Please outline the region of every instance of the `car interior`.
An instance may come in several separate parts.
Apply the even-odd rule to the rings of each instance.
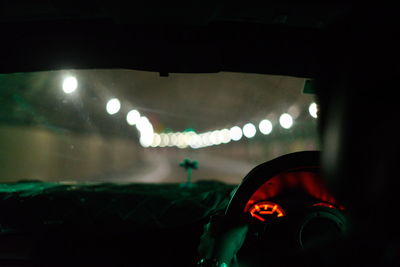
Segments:
[[[340,1],[332,2],[250,1],[238,3],[226,1],[151,2],[99,1],[21,1],[4,1],[0,6],[1,41],[0,52],[0,266],[332,266],[400,266],[400,222],[395,212],[399,203],[397,192],[400,187],[397,165],[400,143],[397,125],[400,113],[396,89],[400,72],[398,12],[396,6]]]

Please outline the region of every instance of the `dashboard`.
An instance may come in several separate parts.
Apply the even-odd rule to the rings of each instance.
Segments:
[[[37,182],[23,182],[1,185],[0,190],[0,207],[2,214],[0,221],[0,265],[15,266],[162,266],[193,266],[202,258],[217,259],[224,262],[231,262],[231,266],[290,266],[304,261],[310,266],[310,258],[316,262],[315,266],[332,261],[333,247],[345,237],[348,226],[346,209],[328,190],[321,177],[319,165],[319,151],[305,151],[285,155],[262,164],[250,171],[239,186],[213,182],[198,182],[193,188],[183,188],[178,184],[129,184],[125,185],[111,184],[68,184]],[[224,219],[218,223],[219,217]]]

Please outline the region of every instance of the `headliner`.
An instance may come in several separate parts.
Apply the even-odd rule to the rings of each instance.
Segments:
[[[169,73],[196,73],[225,71],[261,73],[307,77],[313,77],[318,72],[326,27],[340,20],[349,13],[351,4],[345,3],[318,4],[308,3],[295,4],[287,1],[261,3],[226,3],[218,1],[195,2],[184,6],[171,3],[167,6],[152,3],[124,5],[119,1],[104,1],[100,4],[93,1],[70,1],[67,6],[64,2],[44,1],[32,3],[28,1],[12,1],[3,5],[0,13],[2,28],[2,48],[0,52],[0,72],[4,73],[68,69],[121,68],[156,71],[163,75]]]

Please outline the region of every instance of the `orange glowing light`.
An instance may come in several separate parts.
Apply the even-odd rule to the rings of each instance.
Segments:
[[[260,202],[255,204],[250,208],[249,212],[251,216],[263,222],[265,222],[267,217],[282,217],[286,215],[284,210],[277,204],[272,202],[268,202],[264,201],[265,202]]]

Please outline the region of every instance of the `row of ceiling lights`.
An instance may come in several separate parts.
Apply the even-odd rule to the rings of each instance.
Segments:
[[[215,145],[226,144],[232,141],[239,141],[243,136],[247,138],[252,138],[257,134],[257,129],[255,125],[251,123],[245,124],[242,128],[238,126],[234,126],[229,129],[218,130],[201,133],[195,133],[194,131],[184,132],[160,133],[155,133],[152,124],[146,116],[142,116],[138,110],[131,110],[127,113],[126,120],[129,125],[136,127],[140,134],[140,144],[144,147],[174,147],[185,148],[190,147],[196,149]],[[78,87],[78,82],[76,78],[71,76],[64,79],[63,86],[63,91],[67,94],[73,93]],[[111,98],[106,105],[106,110],[108,114],[113,115],[119,112],[121,108],[121,102],[116,98]],[[289,113],[284,113],[279,118],[279,123],[283,129],[287,129],[291,128],[293,124],[293,118]],[[267,135],[271,133],[273,129],[273,125],[270,120],[264,119],[258,125],[259,130],[262,134]],[[309,107],[309,113],[313,118],[317,118],[317,107],[316,103],[311,103]]]

